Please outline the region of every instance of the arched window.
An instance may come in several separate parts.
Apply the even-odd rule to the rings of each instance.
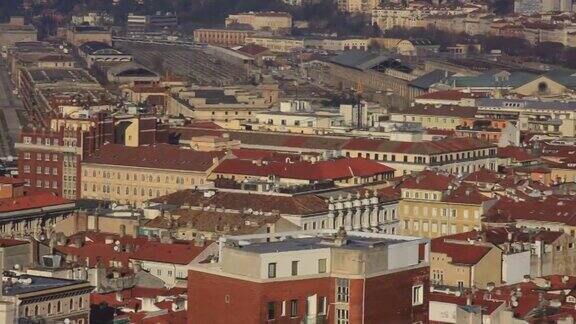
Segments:
[[[72,310],[74,309],[74,302],[73,298],[70,298],[69,305],[69,309]]]
[[[52,314],[52,310],[51,305],[52,307],[51,303],[48,303],[47,308],[47,310],[48,314]]]
[[[61,311],[61,301],[58,301],[57,304],[57,313],[60,313]]]
[[[38,305],[35,305],[34,308],[34,316],[38,316],[39,312]]]

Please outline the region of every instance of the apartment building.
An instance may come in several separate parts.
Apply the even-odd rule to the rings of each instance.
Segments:
[[[452,175],[443,174],[432,171],[423,171],[416,175],[407,177],[398,185],[401,189],[402,199],[400,203],[398,212],[401,223],[401,234],[428,237],[436,237],[465,232],[481,228],[483,218],[488,209],[493,206],[496,201],[480,193],[473,185],[457,183]]]
[[[195,265],[190,271],[188,284],[189,320],[195,322],[227,323],[240,321],[250,323],[273,321],[283,323],[295,321],[301,322],[350,323],[374,323],[385,319],[392,322],[412,323],[426,320],[428,297],[428,265],[429,243],[426,239],[338,230],[310,232],[306,234],[295,232],[276,234],[233,236],[220,239],[220,251],[217,265]],[[390,300],[396,301],[392,306]]]
[[[496,145],[473,138],[449,138],[428,142],[424,141],[412,142],[393,141],[381,139],[354,138],[343,144],[342,153],[348,157],[362,157],[382,162],[396,170],[396,175],[402,175],[429,169],[451,172],[455,174],[472,172],[481,168],[496,169],[498,163]]]
[[[380,0],[338,0],[337,2],[338,10],[342,12],[355,13],[360,13],[369,14],[374,10],[380,7]]]
[[[95,113],[83,110],[71,110],[61,118],[55,118],[51,120],[49,129],[31,128],[22,129],[20,141],[14,145],[19,155],[18,166],[20,176],[26,183],[27,187],[43,188],[70,199],[77,199],[80,195],[81,161],[89,155],[95,153],[105,142],[133,146],[156,143],[159,134],[155,117],[139,115],[117,115],[113,117],[106,111]]]
[[[67,321],[71,323],[86,324],[90,322],[90,294],[94,288],[88,282],[77,280],[71,280],[49,277],[10,274],[5,276],[7,280],[11,280],[12,286],[4,288],[2,296],[4,304],[0,311],[0,321],[4,323],[13,323],[30,321],[61,322]]]
[[[223,156],[223,152],[199,152],[165,144],[130,147],[117,144],[105,144],[94,154],[82,160],[81,193],[82,198],[103,200],[141,206],[145,201],[181,190],[200,187],[206,184],[208,176]]]
[[[39,235],[48,231],[56,223],[70,216],[75,211],[76,206],[73,201],[57,196],[47,190],[39,189],[30,190],[24,186],[24,182],[10,178],[0,178],[0,182],[2,185],[3,198],[0,198],[0,213],[2,216],[0,223],[0,237],[18,237],[22,238]],[[22,259],[12,254],[12,260],[3,260],[4,266]]]
[[[398,191],[385,188],[376,190],[368,190],[362,187],[352,188],[340,188],[320,187],[324,191],[319,193],[314,192],[315,186],[306,186],[274,187],[274,183],[249,182],[244,185],[231,188],[221,188],[205,190],[186,190],[152,199],[152,203],[182,206],[195,211],[218,212],[224,211],[246,217],[261,216],[277,216],[304,230],[329,229],[337,229],[342,226],[347,230],[364,231],[388,234],[399,234],[397,208],[400,197]]]
[[[494,244],[485,242],[460,240],[453,239],[449,236],[433,239],[431,244],[430,263],[431,280],[432,284],[463,288],[485,288],[489,285],[499,286],[502,281],[502,263],[503,253],[501,249]]]
[[[414,105],[403,110],[395,110],[390,112],[390,121],[407,122],[416,122],[421,124],[423,128],[432,129],[451,130],[455,130],[459,127],[466,126],[472,126],[477,112],[477,107],[466,107],[447,105]]]
[[[199,43],[219,46],[230,47],[245,45],[246,43],[246,38],[247,38],[253,35],[254,31],[249,30],[229,29],[213,29],[202,28],[194,30],[194,41]]]
[[[271,11],[269,12],[248,12],[235,14],[231,14],[226,18],[225,23],[226,27],[229,27],[233,25],[246,25],[255,30],[268,30],[275,31],[290,30],[292,27],[292,18],[291,14],[284,12],[275,12]]]

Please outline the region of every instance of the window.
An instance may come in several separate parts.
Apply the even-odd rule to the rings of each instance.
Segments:
[[[423,303],[423,295],[424,289],[423,285],[412,286],[412,304],[413,306],[422,305]]]
[[[291,266],[291,272],[292,276],[297,276],[298,274],[298,266],[299,262],[297,261],[292,261]]]
[[[296,299],[292,299],[290,303],[290,316],[293,317],[297,317],[298,315],[298,300]]]
[[[274,320],[275,318],[275,303],[273,302],[268,302],[268,320]]]
[[[349,311],[346,309],[337,309],[336,312],[336,323],[339,324],[348,324],[349,322]]]
[[[344,278],[336,278],[337,293],[336,300],[338,302],[348,302],[349,296],[349,280]]]
[[[47,308],[47,310],[48,314],[52,314],[52,307],[51,303],[48,303]]]
[[[319,298],[318,309],[318,314],[323,315],[325,315],[327,311],[327,297],[321,297]]]
[[[326,259],[319,259],[318,262],[318,273],[326,273]]]
[[[276,263],[269,263],[268,266],[268,278],[276,278]]]
[[[156,271],[158,276],[161,276],[162,274],[162,273],[161,269],[157,269],[157,271]]]

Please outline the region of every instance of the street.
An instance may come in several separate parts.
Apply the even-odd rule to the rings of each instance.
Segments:
[[[13,89],[8,71],[8,68],[4,59],[0,59],[0,112],[2,113],[4,121],[0,122],[0,158],[5,158],[14,154],[14,140],[17,140],[20,132],[20,123],[17,114],[17,109],[23,109],[21,101],[12,93]]]

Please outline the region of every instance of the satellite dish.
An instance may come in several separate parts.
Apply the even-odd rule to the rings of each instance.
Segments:
[[[119,247],[120,246],[116,245],[113,247],[114,251],[119,252]]]

